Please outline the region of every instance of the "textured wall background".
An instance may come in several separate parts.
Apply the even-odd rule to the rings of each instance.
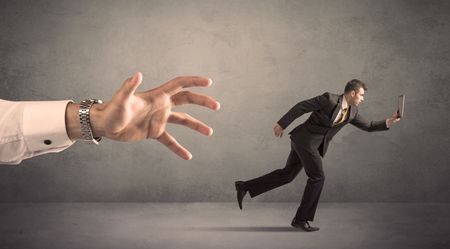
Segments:
[[[0,201],[235,201],[233,181],[240,179],[249,179],[283,166],[290,149],[288,136],[277,140],[272,133],[272,126],[288,109],[302,99],[313,97],[327,91],[340,93],[348,79],[357,78],[367,81],[370,89],[360,110],[369,118],[384,119],[395,111],[397,95],[407,95],[406,118],[388,132],[368,134],[348,125],[335,138],[324,161],[326,180],[322,201],[450,201],[449,158],[450,2],[444,1],[126,1],[1,1],[0,6],[0,98],[14,100],[43,100],[72,99],[79,101],[88,97],[109,98],[125,79],[139,69],[144,75],[144,83],[140,89],[152,88],[178,75],[203,75],[211,77],[215,83],[210,89],[198,90],[216,97],[222,104],[222,110],[215,112],[193,106],[180,108],[209,123],[215,130],[213,137],[207,138],[181,127],[172,126],[168,128],[194,155],[193,161],[185,162],[153,140],[131,144],[106,141],[100,146],[90,146],[78,143],[60,154],[51,154],[24,161],[20,166],[0,166]],[[256,201],[295,201],[300,199],[306,179],[303,171],[293,183],[257,198]],[[307,118],[303,117],[290,126],[289,130]]]

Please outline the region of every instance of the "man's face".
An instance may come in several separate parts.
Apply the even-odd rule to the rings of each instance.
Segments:
[[[351,97],[350,102],[352,102],[348,104],[353,105],[357,106],[364,100],[364,96],[365,92],[363,88],[359,88],[358,91],[351,91],[350,95]]]

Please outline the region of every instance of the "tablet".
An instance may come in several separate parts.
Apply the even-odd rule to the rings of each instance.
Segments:
[[[405,95],[400,95],[398,98],[398,111],[397,109],[398,116],[399,118],[403,118],[404,116],[405,97]]]

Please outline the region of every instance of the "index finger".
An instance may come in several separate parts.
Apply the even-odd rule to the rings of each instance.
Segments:
[[[184,88],[191,87],[206,87],[211,85],[212,84],[212,80],[208,78],[199,76],[184,76],[182,77],[177,77],[169,81],[161,86],[161,89],[166,93],[170,95],[174,95],[180,91]]]

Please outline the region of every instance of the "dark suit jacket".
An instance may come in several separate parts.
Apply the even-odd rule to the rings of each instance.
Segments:
[[[306,113],[313,112],[308,119],[289,133],[293,142],[309,151],[318,150],[322,158],[325,155],[330,141],[339,130],[348,123],[350,123],[361,129],[369,132],[376,131],[388,130],[385,120],[379,121],[373,121],[369,122],[359,115],[357,106],[349,105],[349,114],[344,122],[333,127],[333,123],[342,105],[343,95],[339,95],[326,92],[322,95],[306,100],[300,102],[290,109],[277,123],[284,129],[292,123],[296,119]]]

